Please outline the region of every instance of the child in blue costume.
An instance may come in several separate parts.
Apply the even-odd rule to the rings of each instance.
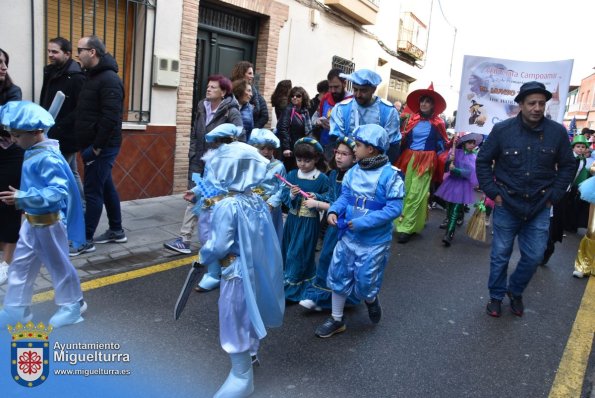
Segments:
[[[392,221],[400,215],[403,207],[404,185],[397,168],[392,167],[385,153],[388,141],[388,135],[385,129],[378,125],[360,125],[354,132],[353,138],[356,142],[355,155],[358,163],[344,175],[341,195],[330,208],[328,218],[329,225],[337,225],[340,237],[334,251],[328,273],[327,284],[332,290],[332,316],[316,329],[315,333],[318,337],[327,338],[346,329],[343,317],[343,310],[348,296],[352,294],[366,302],[370,319],[373,323],[379,323],[381,316],[381,308],[378,297],[390,251],[392,236]]]
[[[55,302],[60,307],[48,322],[55,328],[84,321],[80,314],[87,308],[83,298],[78,275],[69,258],[69,239],[76,245],[82,245],[85,241],[82,207],[78,188],[70,168],[60,152],[58,140],[45,139],[43,130],[52,126],[54,121],[51,115],[41,107],[29,101],[8,102],[0,108],[0,123],[9,129],[13,140],[25,150],[20,189],[0,192],[0,198],[6,205],[14,205],[25,212],[25,220],[21,227],[13,261],[9,268],[8,285],[3,309],[0,313],[0,328],[5,328],[7,324],[26,323],[32,319],[30,308],[35,280],[43,263],[50,273],[55,292]]]
[[[463,213],[463,206],[475,203],[476,199],[475,188],[479,186],[475,170],[475,164],[477,156],[476,148],[483,140],[483,135],[476,133],[467,132],[459,138],[457,140],[456,148],[450,153],[449,158],[446,164],[448,171],[445,175],[444,180],[434,195],[444,199],[447,203],[447,221],[445,226],[446,232],[442,240],[444,246],[449,247],[453,239],[459,215]]]
[[[252,189],[262,183],[266,177],[268,161],[249,145],[239,142],[219,147],[216,156],[211,159],[209,172],[227,193],[213,208],[213,219],[218,221],[211,225],[212,233],[199,252],[199,263],[219,263],[222,268],[219,308],[220,341],[223,349],[230,355],[232,368],[225,382],[215,394],[215,398],[232,397],[246,397],[254,391],[251,354],[256,355],[260,340],[266,336],[266,327],[281,327],[284,311],[284,300],[282,274],[282,256],[268,207],[260,197],[252,193]]]
[[[331,308],[331,291],[327,286],[326,282],[328,273],[328,269],[332,258],[333,252],[338,240],[338,231],[336,226],[329,226],[325,234],[321,251],[316,269],[316,278],[312,282],[308,284],[303,297],[299,304],[304,307],[309,309],[318,311]],[[343,178],[345,174],[355,163],[355,141],[348,137],[341,137],[336,140],[334,162],[336,166],[329,174],[330,188],[327,196],[324,201],[318,201],[314,199],[309,199],[305,201],[308,208],[318,208],[326,211],[337,199],[341,192]],[[352,295],[348,299],[348,304],[358,304],[359,300]]]
[[[282,244],[283,230],[283,221],[281,205],[283,192],[282,187],[282,182],[274,174],[278,174],[285,179],[286,171],[283,163],[279,160],[274,158],[274,151],[280,147],[280,141],[271,130],[264,129],[253,129],[250,136],[248,143],[257,148],[260,154],[270,161],[267,167],[267,178],[258,186],[252,190],[261,196],[269,206],[271,212],[273,223],[279,239],[279,243]]]
[[[323,149],[316,139],[305,137],[295,141],[294,152],[298,168],[289,172],[286,180],[295,187],[283,187],[283,200],[289,210],[283,233],[283,242],[282,249],[284,264],[284,275],[285,295],[287,300],[297,302],[301,300],[308,281],[312,281],[316,276],[315,250],[320,228],[320,218],[319,209],[306,207],[306,197],[300,194],[300,189],[313,199],[324,200],[329,190],[329,180],[325,174],[326,166],[323,155]]]
[[[221,187],[219,182],[210,174],[210,160],[217,156],[217,152],[221,147],[209,151],[204,155],[202,159],[205,163],[204,171],[202,176],[196,173],[193,174],[193,180],[196,184],[194,188],[186,192],[184,199],[188,201],[195,201],[196,204],[193,209],[194,213],[198,216],[198,236],[200,244],[203,245],[210,237],[211,231],[212,209],[215,203],[224,197],[226,191]],[[228,144],[235,142],[242,133],[244,128],[230,123],[225,123],[220,125],[204,136],[207,143],[213,143],[221,145]],[[201,292],[209,292],[219,287],[220,282],[221,266],[216,262],[212,263],[202,263],[207,267],[207,271],[197,285],[195,290]]]

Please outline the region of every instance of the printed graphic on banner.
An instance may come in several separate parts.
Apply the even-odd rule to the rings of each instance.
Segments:
[[[465,55],[464,59],[456,123],[456,132],[469,131],[488,135],[494,124],[517,115],[520,109],[518,105],[514,100],[522,84],[531,81],[538,81],[544,84],[553,95],[551,100],[546,103],[545,116],[562,124],[573,64],[573,60],[567,60],[547,62],[527,62]]]
[[[53,328],[50,324],[46,327],[42,322],[37,325],[30,321],[24,326],[19,322],[13,327],[8,324],[8,329],[11,336],[11,371],[13,380],[19,384],[26,387],[35,387],[43,383],[47,378],[49,374],[49,336]]]

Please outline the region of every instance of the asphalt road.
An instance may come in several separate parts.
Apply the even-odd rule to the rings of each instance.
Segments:
[[[284,326],[272,330],[261,343],[261,366],[255,369],[255,397],[547,397],[551,387],[587,282],[570,277],[580,236],[571,234],[557,249],[548,266],[539,269],[525,293],[526,312],[522,318],[514,317],[505,301],[503,317],[496,319],[485,315],[490,244],[473,241],[458,230],[452,248],[443,248],[440,241],[442,232],[437,227],[444,213],[433,209],[430,221],[423,233],[405,245],[393,244],[381,295],[383,318],[377,326],[370,323],[365,305],[346,311],[347,331],[328,339],[314,337],[314,328],[326,318],[328,314],[310,312],[297,305],[287,306]],[[180,320],[173,322],[173,307],[187,270],[186,266],[87,291],[84,295],[90,306],[83,323],[54,331],[50,339],[52,346],[56,343],[117,343],[121,347],[115,352],[129,354],[130,362],[51,363],[52,369],[98,368],[127,369],[133,374],[126,376],[62,376],[51,374],[46,382],[22,395],[23,388],[10,380],[6,350],[0,349],[0,386],[16,396],[57,396],[52,393],[59,390],[61,397],[79,396],[107,398],[125,396],[160,397],[210,397],[225,379],[230,367],[228,357],[219,345],[218,334],[217,293],[193,294]],[[35,321],[48,319],[56,308],[52,302],[34,305]],[[1,336],[0,348],[8,347],[7,337]],[[519,256],[516,252],[511,263],[515,264]],[[70,350],[78,354],[91,351]]]

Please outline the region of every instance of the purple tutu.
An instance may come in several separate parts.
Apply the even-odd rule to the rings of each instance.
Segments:
[[[443,182],[435,193],[435,195],[451,203],[466,204],[472,204],[476,202],[476,195],[474,189],[478,184],[475,169],[476,153],[467,153],[462,149],[457,149],[455,153],[455,167],[461,171],[461,176],[455,175],[446,172]]]

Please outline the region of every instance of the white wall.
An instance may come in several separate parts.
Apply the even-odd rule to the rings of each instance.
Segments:
[[[320,10],[320,23],[313,28],[310,23],[310,8],[291,0],[279,0],[289,6],[289,19],[280,31],[276,81],[291,79],[294,86],[303,86],[312,98],[316,93],[316,84],[325,78],[332,65],[332,57],[336,55],[354,62],[356,69],[367,68],[375,71],[381,75],[383,82],[378,88],[376,94],[386,98],[391,69],[397,70],[415,78],[420,74],[420,70],[405,63],[383,50],[376,40],[368,35],[359,32],[350,25],[331,16],[326,12]],[[363,27],[374,34],[390,48],[396,51],[400,5],[400,1],[382,1],[376,24]],[[388,61],[384,66],[378,66],[378,58]]]
[[[180,52],[180,42],[183,0],[157,1],[155,35],[155,45],[154,54],[163,57],[171,58],[179,60]],[[152,89],[151,120],[151,125],[175,125],[176,121],[177,88],[167,88],[154,86]],[[146,59],[150,66],[152,55],[150,46],[148,46]],[[152,72],[149,68],[149,77]]]

